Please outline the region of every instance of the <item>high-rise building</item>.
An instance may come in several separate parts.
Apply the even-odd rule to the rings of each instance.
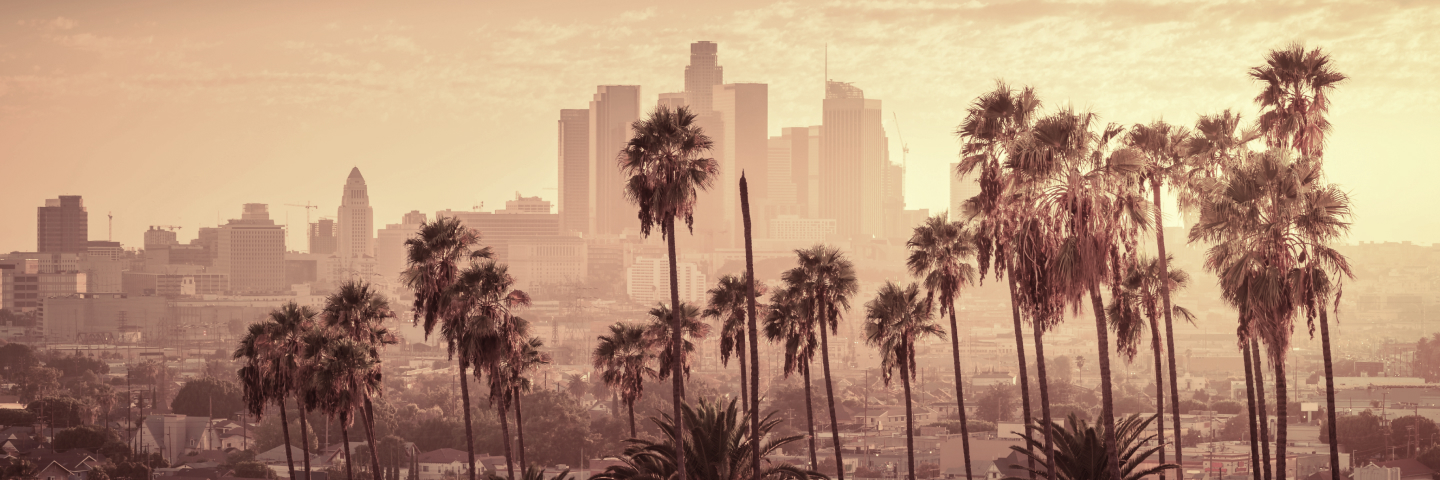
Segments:
[[[718,45],[707,40],[690,44],[690,63],[685,70],[685,90],[686,100],[692,111],[698,115],[709,114],[713,108],[713,86],[723,84],[723,68],[718,63]]]
[[[341,204],[337,212],[336,253],[343,260],[355,258],[374,257],[374,241],[373,210],[368,201],[368,189],[365,181],[357,167],[353,167],[347,178],[343,191]]]
[[[148,230],[144,232],[143,240],[145,250],[151,250],[160,247],[178,244],[177,236],[175,232],[166,228],[150,226]]]
[[[427,219],[425,214],[418,211],[412,211],[403,215],[401,224],[389,224],[377,232],[376,247],[376,264],[375,271],[384,278],[388,280],[398,280],[400,274],[406,267],[406,249],[404,242],[417,234]]]
[[[811,207],[818,206],[820,155],[820,126],[806,127],[789,127],[781,129],[782,135],[769,138],[768,195],[774,208],[773,216],[794,215],[800,218],[818,218],[818,211],[812,211]]]
[[[336,234],[335,223],[333,219],[322,218],[315,223],[311,223],[309,227],[309,236],[308,253],[312,254],[327,255],[336,253]]]
[[[820,217],[836,219],[839,236],[850,238],[866,238],[884,235],[883,206],[884,173],[883,168],[886,162],[885,136],[883,131],[880,100],[864,98],[862,90],[847,83],[827,81],[826,97],[823,103],[823,132],[820,175]]]
[[[562,231],[579,233],[588,236],[590,232],[590,182],[592,163],[589,158],[590,112],[584,109],[561,109],[558,129],[558,204]]]
[[[509,262],[509,247],[517,238],[538,237],[552,237],[560,234],[560,216],[550,212],[550,202],[542,200],[538,197],[522,197],[517,194],[516,200],[507,201],[506,208],[492,212],[484,212],[443,210],[436,213],[436,218],[458,218],[464,226],[477,230],[480,235],[480,245],[489,246],[494,250],[497,261]]]
[[[753,83],[715,85],[712,98],[714,111],[719,114],[723,130],[720,140],[722,146],[718,157],[721,174],[716,191],[721,193],[723,219],[735,235],[742,234],[737,184],[742,171],[746,174],[752,219],[761,220],[752,222],[756,237],[765,238],[766,223],[763,214],[768,204],[768,85]],[[739,239],[731,237],[729,245],[736,245]]]
[[[656,105],[658,107],[664,107],[673,110],[687,106],[686,94],[683,92],[676,92],[674,93],[660,93]]]
[[[241,219],[231,219],[217,230],[217,255],[215,261],[217,273],[228,274],[231,292],[246,294],[283,292],[288,290],[285,280],[285,242],[283,226],[277,225],[269,218],[267,204],[245,204]]]
[[[627,228],[637,228],[639,223],[634,210],[623,197],[623,179],[616,160],[631,137],[631,126],[640,116],[640,85],[603,85],[598,87],[589,108],[589,162],[593,169],[590,178],[590,218],[594,222],[590,231],[594,234],[618,234]]]
[[[37,253],[87,253],[88,231],[88,215],[81,196],[71,196],[67,195],[54,199],[47,199],[44,206],[37,208]]]
[[[980,187],[978,183],[978,179],[974,176],[963,178],[956,174],[958,163],[950,163],[946,174],[950,179],[949,200],[949,220],[954,221],[960,220],[964,209],[964,202],[980,193]]]

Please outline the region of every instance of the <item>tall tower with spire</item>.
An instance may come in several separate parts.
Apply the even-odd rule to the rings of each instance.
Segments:
[[[350,173],[346,181],[340,206],[337,211],[336,254],[344,262],[350,259],[374,256],[374,239],[373,208],[369,205],[367,184],[356,166]]]

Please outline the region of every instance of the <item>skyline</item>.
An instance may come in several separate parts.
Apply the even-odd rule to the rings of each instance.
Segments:
[[[1253,120],[1255,86],[1244,74],[1267,50],[1294,41],[1327,49],[1353,78],[1336,92],[1327,167],[1357,201],[1357,224],[1349,241],[1440,242],[1440,225],[1401,217],[1407,206],[1434,204],[1440,195],[1419,182],[1440,174],[1440,163],[1417,140],[1440,124],[1423,113],[1440,103],[1428,82],[1440,69],[1425,56],[1440,40],[1423,28],[1440,20],[1440,8],[1406,2],[1279,6],[1128,3],[1050,6],[1044,16],[1029,16],[1023,3],[958,7],[900,2],[708,6],[694,8],[629,6],[506,6],[495,10],[450,3],[408,8],[368,5],[338,13],[322,6],[299,6],[276,19],[274,3],[249,9],[137,1],[135,8],[31,5],[0,12],[0,41],[13,54],[0,60],[0,155],[15,182],[0,192],[0,220],[11,226],[34,225],[35,208],[60,195],[82,195],[92,215],[90,239],[105,239],[107,211],[116,214],[114,239],[134,248],[148,225],[182,225],[181,241],[232,217],[244,203],[268,203],[275,223],[291,223],[286,249],[304,251],[304,210],[284,206],[314,202],[320,217],[339,206],[333,192],[340,177],[354,167],[366,172],[377,226],[397,222],[406,211],[466,210],[482,202],[492,211],[517,192],[557,203],[555,122],[560,109],[585,107],[599,85],[641,85],[641,108],[649,109],[661,93],[683,91],[690,42],[717,42],[726,82],[769,84],[768,137],[786,128],[819,125],[827,43],[830,79],[852,83],[885,104],[882,116],[893,162],[902,158],[892,115],[898,116],[909,148],[905,208],[946,209],[949,180],[937,174],[954,161],[959,145],[951,133],[968,102],[1002,76],[1012,84],[1035,86],[1049,109],[1068,102],[1125,125],[1159,119],[1188,126],[1198,114],[1234,109]],[[30,228],[0,230],[0,251],[29,250],[35,245]],[[679,29],[669,24],[715,15],[710,22]]]

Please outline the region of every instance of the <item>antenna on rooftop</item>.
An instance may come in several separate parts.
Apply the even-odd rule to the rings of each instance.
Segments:
[[[113,216],[112,212],[107,212],[108,223],[107,232],[107,241],[113,241]]]

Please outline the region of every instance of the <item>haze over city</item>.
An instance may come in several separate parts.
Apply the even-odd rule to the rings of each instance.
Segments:
[[[1433,480],[1440,467],[1440,226],[1426,212],[1440,201],[1440,156],[1427,140],[1439,128],[1440,4],[1414,1],[853,1],[661,3],[637,2],[232,3],[129,0],[103,3],[15,2],[0,10],[0,179],[0,349],[0,480],[693,480]]]

